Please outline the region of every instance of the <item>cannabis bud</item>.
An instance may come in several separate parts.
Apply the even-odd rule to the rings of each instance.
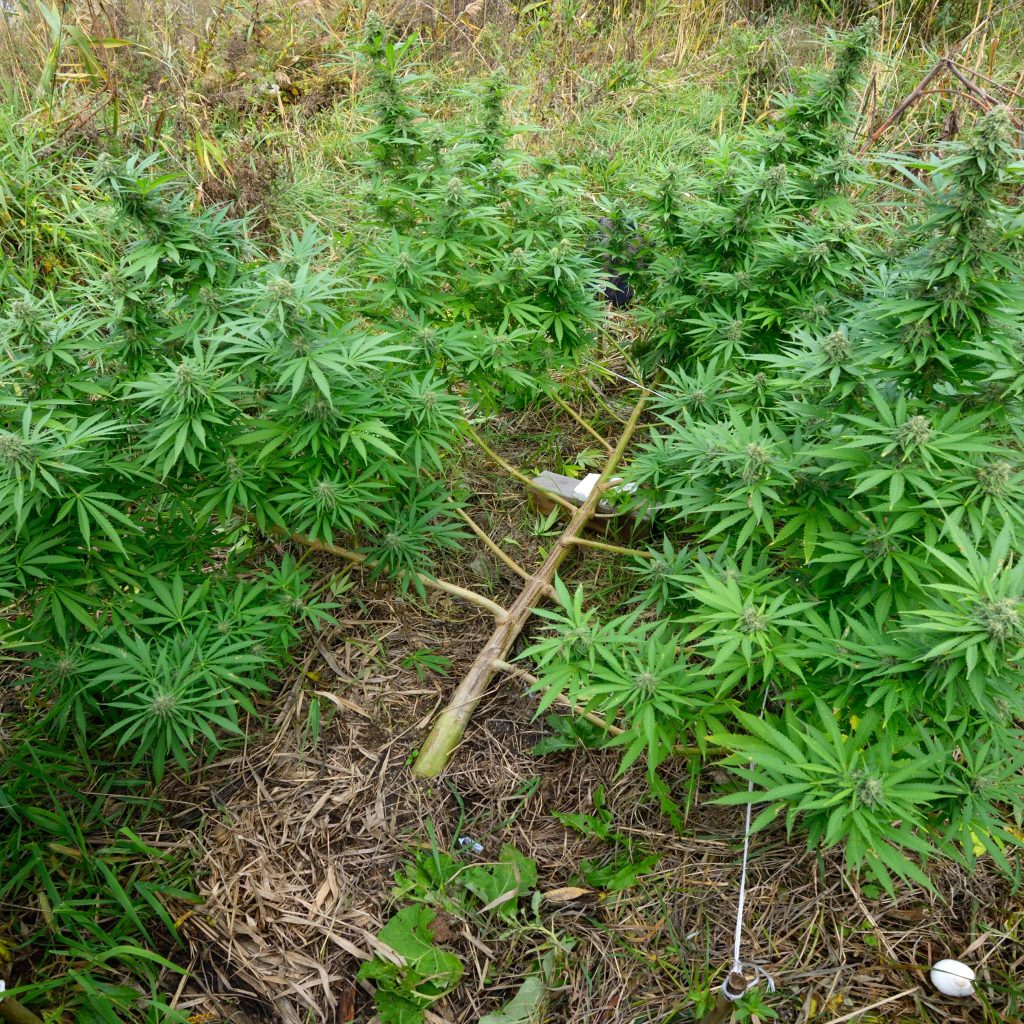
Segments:
[[[35,305],[30,301],[19,299],[11,303],[10,308],[11,318],[17,322],[25,326],[32,324],[36,320],[37,312]]]
[[[770,188],[774,190],[780,189],[786,183],[788,171],[785,164],[777,164],[770,168],[767,175],[767,183]]]
[[[849,361],[852,353],[848,338],[843,330],[837,329],[828,335],[822,345],[822,351],[829,364],[833,366],[839,366]]]
[[[1005,460],[1002,460],[980,467],[977,472],[978,483],[983,492],[992,495],[1000,495],[1005,493],[1013,472],[1013,466]]]
[[[765,616],[756,608],[748,605],[743,610],[742,621],[740,627],[741,631],[746,634],[765,632],[768,627],[768,622]]]
[[[771,459],[771,453],[758,443],[752,442],[746,446],[744,452],[746,459],[742,474],[743,483],[753,484],[767,477],[767,469]]]
[[[991,639],[1001,644],[1015,639],[1024,633],[1024,623],[1021,619],[1019,610],[1020,600],[1013,598],[1003,598],[997,600],[982,602],[977,608],[976,617]]]
[[[897,431],[897,441],[905,452],[925,444],[932,438],[932,429],[929,421],[925,416],[915,415],[906,421]]]
[[[14,434],[6,431],[0,431],[0,461],[6,462],[10,464],[24,463],[29,450],[21,438]]]
[[[293,293],[293,286],[291,282],[280,276],[274,276],[267,282],[266,291],[269,297],[274,301],[281,302],[291,297]]]
[[[328,480],[323,480],[316,485],[315,492],[316,500],[321,506],[333,509],[337,503],[337,495],[334,483]]]
[[[884,787],[882,781],[876,777],[862,772],[857,780],[855,789],[857,798],[862,804],[873,807],[881,804],[884,798]]]

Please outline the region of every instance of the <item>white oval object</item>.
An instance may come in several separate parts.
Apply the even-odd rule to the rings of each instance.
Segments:
[[[930,980],[934,987],[943,994],[956,997],[967,997],[973,995],[975,990],[973,983],[976,977],[974,970],[967,965],[959,961],[950,959],[943,959],[932,966],[930,973]]]

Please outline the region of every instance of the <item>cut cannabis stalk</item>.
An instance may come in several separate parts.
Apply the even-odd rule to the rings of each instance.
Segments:
[[[448,706],[438,716],[413,767],[414,774],[420,778],[434,777],[444,769],[452,753],[461,740],[474,711],[495,673],[495,663],[506,660],[513,644],[528,620],[535,606],[549,589],[559,567],[573,546],[573,539],[578,535],[595,511],[606,484],[614,472],[634,433],[645,405],[645,398],[641,399],[634,407],[616,447],[607,460],[598,483],[575,513],[544,562],[509,609],[507,618],[500,622],[456,690]]]

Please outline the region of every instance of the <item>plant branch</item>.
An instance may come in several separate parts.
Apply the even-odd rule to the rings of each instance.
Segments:
[[[483,544],[510,569],[526,581],[532,578],[529,572],[506,552],[461,508],[454,509]]]
[[[581,717],[605,730],[609,735],[618,736],[625,733],[625,729],[608,721],[605,717],[596,712],[588,711],[562,694],[556,698],[556,703],[570,711],[576,716]],[[513,674],[534,685],[540,682],[538,677],[516,665],[503,660],[496,660],[493,664],[497,671]],[[697,747],[678,745],[673,748],[673,753],[679,756],[700,756],[725,754],[730,752],[725,748],[717,747],[709,747],[703,750]]]
[[[584,381],[594,394],[598,403],[607,414],[618,422],[622,424],[626,422],[616,411],[611,408],[603,394],[597,386],[590,378],[585,376]]]
[[[557,493],[539,486],[496,453],[469,424],[465,424],[464,429],[475,442],[494,462],[529,489],[545,495],[555,502],[571,511],[576,512],[578,507]]]
[[[870,135],[857,154],[862,156],[881,136],[886,130],[900,120],[905,111],[919,100],[932,81],[937,76],[947,68],[946,58],[942,58],[933,66],[917,85],[897,106]]]
[[[566,402],[556,394],[552,393],[549,396],[555,403],[567,413],[585,430],[602,445],[609,454],[614,450],[612,445],[596,431],[594,427]]]
[[[625,730],[621,727],[608,722],[605,718],[596,712],[589,711],[574,703],[565,696],[560,694],[556,699],[556,703],[570,711],[575,715],[584,719],[600,727],[613,736],[622,735]],[[501,660],[495,660],[492,664],[496,671],[514,675],[533,685],[540,682],[538,677],[514,664]]]
[[[653,552],[624,547],[604,542],[581,537],[572,537],[569,542],[575,545],[609,552],[631,557],[648,558],[654,558]]]
[[[611,344],[617,353],[623,360],[624,364],[636,380],[641,380],[642,376],[640,369],[627,350],[620,346],[612,334],[608,333],[604,335],[604,339]]]
[[[535,607],[551,585],[559,566],[572,548],[571,540],[580,533],[596,509],[602,492],[627,448],[638,425],[647,400],[642,396],[635,406],[614,450],[607,460],[598,482],[581,506],[573,508],[573,515],[541,566],[524,588],[479,653],[473,664],[455,691],[448,706],[438,715],[413,767],[414,774],[421,778],[434,777],[442,771],[462,738],[472,715],[495,673],[494,661],[504,661]]]
[[[415,577],[425,587],[449,594],[491,612],[499,624],[508,618],[507,610],[488,598],[474,591],[446,581],[416,573]],[[367,568],[373,568],[375,564],[367,555],[323,541],[315,541],[301,534],[284,532],[288,539],[295,543],[317,551],[328,553],[347,560],[356,565]]]

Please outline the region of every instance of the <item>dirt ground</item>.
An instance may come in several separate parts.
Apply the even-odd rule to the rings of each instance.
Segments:
[[[425,782],[414,779],[408,766],[431,721],[491,631],[489,615],[441,594],[405,600],[394,587],[355,578],[334,630],[319,636],[265,715],[270,727],[204,770],[191,786],[171,793],[171,827],[181,845],[195,854],[201,906],[187,910],[181,928],[191,951],[190,977],[178,998],[200,1020],[365,1023],[373,1017],[369,986],[354,979],[359,965],[377,950],[376,934],[398,906],[392,897],[395,871],[432,843],[472,862],[493,861],[504,843],[536,860],[541,894],[576,885],[592,892],[523,902],[517,928],[477,912],[445,913],[435,923],[435,937],[465,963],[463,984],[428,1013],[430,1023],[473,1024],[505,1003],[548,950],[557,950],[560,967],[544,1020],[606,1024],[693,1020],[690,992],[720,984],[731,958],[743,827],[742,809],[711,806],[716,768],[695,779],[684,759],[664,774],[682,804],[689,786],[695,798],[683,831],[673,830],[649,794],[642,769],[618,776],[618,752],[582,748],[535,757],[531,750],[551,730],[535,717],[536,702],[516,676],[498,676],[443,777]],[[779,991],[766,1000],[784,1022],[908,1021],[1021,1021],[1024,901],[991,869],[982,867],[971,877],[951,867],[940,876],[936,893],[904,887],[896,900],[862,890],[835,855],[821,858],[776,829],[754,836],[743,938],[744,957],[769,971]],[[619,834],[642,853],[661,853],[658,863],[622,892],[600,891],[579,880],[583,860],[612,863],[615,845],[568,828],[555,814],[592,814],[599,786]],[[497,537],[515,535],[517,559],[536,565],[539,539],[522,529],[531,518],[522,490],[482,464],[471,480],[474,517]],[[464,550],[437,574],[476,587],[501,603],[513,600],[519,581],[482,547],[468,540]],[[926,981],[927,964],[961,956],[978,969],[980,1000],[956,1001],[939,997]],[[606,556],[587,550],[564,569],[568,580],[608,580]],[[545,452],[514,452],[517,437],[542,436],[524,416],[509,425],[507,453],[535,466]],[[308,702],[315,691],[323,692],[324,724],[315,744],[307,728]],[[423,650],[451,659],[444,674],[416,667]],[[558,442],[569,452],[589,443],[585,435],[566,429]],[[459,848],[462,837],[480,844],[479,853]],[[323,560],[325,578],[339,566]]]

